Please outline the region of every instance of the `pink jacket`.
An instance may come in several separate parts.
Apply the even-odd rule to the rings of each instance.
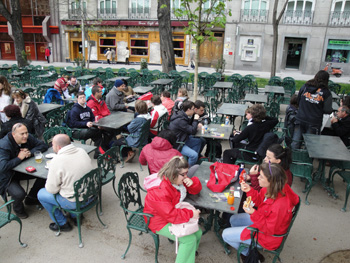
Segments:
[[[162,103],[166,108],[168,111],[169,116],[171,115],[172,111],[173,108],[175,103],[169,98],[164,98],[164,101],[163,99]]]
[[[139,157],[139,161],[143,166],[148,164],[149,170],[151,174],[156,173],[162,168],[164,164],[168,162],[172,157],[177,156],[182,156],[180,152],[172,147],[169,141],[163,138],[159,137],[155,137],[150,144],[144,146]]]

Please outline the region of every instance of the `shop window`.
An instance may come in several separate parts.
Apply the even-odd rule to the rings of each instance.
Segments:
[[[174,54],[176,58],[183,58],[184,56],[184,36],[173,36],[173,40]]]
[[[101,34],[99,40],[99,42],[100,54],[104,54],[106,53],[108,48],[115,49],[116,47],[116,35],[114,34]]]
[[[350,59],[350,40],[335,40],[333,39],[328,41],[328,43],[326,55],[325,60],[328,62],[344,63],[348,63]]]
[[[136,34],[132,34],[131,36],[130,34],[130,54],[136,56],[148,56],[148,35],[145,34],[141,35]]]

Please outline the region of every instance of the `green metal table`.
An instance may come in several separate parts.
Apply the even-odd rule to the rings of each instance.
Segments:
[[[307,150],[310,158],[314,158],[319,160],[319,165],[317,171],[313,173],[315,181],[321,181],[323,186],[333,197],[337,198],[334,192],[334,189],[328,186],[328,181],[325,177],[325,164],[327,160],[334,161],[350,161],[350,153],[349,151],[341,139],[337,136],[318,135],[310,134],[303,134],[304,139]]]
[[[64,105],[56,104],[42,103],[44,104],[39,104],[38,106],[39,112],[42,112],[40,113],[45,114],[55,109],[62,107]]]
[[[120,77],[116,77],[105,80],[108,82],[113,82],[113,83],[118,79],[122,80],[123,79],[127,81],[129,78],[130,80],[130,77],[124,76],[118,76]]]
[[[240,202],[240,198],[235,197],[233,207],[236,209],[232,210],[231,209],[232,206],[223,201],[215,202],[213,198],[209,195],[214,193],[206,186],[210,176],[210,166],[213,163],[203,161],[195,173],[194,176],[198,177],[202,185],[202,189],[200,193],[196,195],[187,194],[187,196],[184,201],[188,202],[194,206],[204,208],[210,210],[210,214],[207,218],[203,218],[204,222],[204,230],[203,234],[207,233],[214,225],[214,230],[216,235],[220,242],[224,247],[226,254],[230,254],[230,250],[227,248],[227,244],[223,241],[222,236],[220,230],[220,226],[218,221],[220,212],[225,212],[231,214],[237,213],[239,206]],[[235,185],[235,190],[239,185],[237,180],[234,184],[230,184],[223,192],[228,192],[231,185]],[[240,192],[240,197],[242,194]]]
[[[23,160],[20,164],[13,168],[14,171],[34,176],[40,178],[47,179],[48,170],[49,169],[45,168],[47,162],[51,160],[45,157],[48,153],[54,153],[53,149],[52,147],[47,150],[47,151],[43,153],[43,159],[41,163],[36,163],[35,160],[34,156],[27,159]],[[73,143],[75,146],[83,149],[88,153],[90,153],[96,149],[98,147],[94,146],[85,144]],[[36,172],[30,173],[29,173],[24,169],[29,166],[32,166],[36,168]]]
[[[152,86],[138,86],[137,88],[136,86],[133,90],[135,93],[140,94],[144,94],[153,90],[155,88]]]
[[[233,82],[223,82],[219,81],[215,83],[213,87],[214,89],[218,89],[221,90],[221,101],[224,101],[225,95],[225,90],[228,89],[232,88],[233,86]]]
[[[52,82],[42,83],[38,85],[40,87],[53,88],[55,84],[56,81],[50,81]]]
[[[244,100],[244,101],[254,103],[267,103],[267,99],[268,99],[267,95],[257,94],[246,94]]]
[[[209,160],[215,162],[216,160],[216,152],[215,141],[218,140],[229,140],[230,134],[232,133],[233,129],[233,125],[215,124],[212,124],[212,123],[208,125],[208,129],[207,133],[202,134],[202,130],[198,130],[196,134],[195,133],[195,137],[203,137],[201,138],[209,139],[208,141],[209,153],[209,157],[208,155]]]
[[[134,113],[125,112],[119,111],[115,111],[110,114],[110,115],[98,120],[98,122],[93,122],[93,125],[98,127],[116,130],[129,123],[134,119]]]

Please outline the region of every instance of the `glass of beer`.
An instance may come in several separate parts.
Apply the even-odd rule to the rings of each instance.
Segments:
[[[39,151],[38,151],[34,153],[35,158],[35,162],[37,163],[41,163],[42,162],[42,158],[43,156],[41,152]]]

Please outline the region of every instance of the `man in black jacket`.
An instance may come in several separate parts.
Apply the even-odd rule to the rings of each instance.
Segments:
[[[94,119],[94,115],[92,111],[86,104],[86,97],[84,92],[77,92],[77,102],[70,111],[67,123],[70,128],[77,128],[73,132],[73,137],[80,140],[80,139],[85,140],[91,139],[94,141],[94,145],[98,147],[101,146],[102,138],[102,134],[101,130],[93,126]],[[96,149],[94,158],[96,159],[99,155],[99,151],[100,150]]]
[[[326,135],[339,136],[346,146],[350,145],[349,139],[350,135],[350,109],[346,106],[340,106],[337,112],[337,117],[333,117],[331,120],[331,125],[332,129],[324,129],[323,133],[321,134]]]
[[[183,102],[183,107],[184,108],[171,116],[169,127],[169,130],[172,130],[175,134],[177,138],[177,142],[183,142],[185,143],[182,148],[181,153],[184,155],[189,157],[188,161],[190,166],[193,166],[197,162],[201,147],[202,143],[201,139],[192,137],[196,134],[198,128],[201,129],[202,125],[198,123],[199,115],[194,113],[195,111],[195,104],[191,101],[187,101]],[[191,119],[194,114],[193,122],[191,124]]]
[[[46,180],[38,178],[36,179],[32,188],[27,196],[25,190],[20,185],[20,180],[34,179],[34,177],[17,173],[11,170],[21,163],[24,159],[32,157],[36,151],[45,152],[49,147],[43,142],[38,140],[28,133],[27,127],[21,123],[17,123],[12,127],[12,132],[7,134],[4,138],[0,140],[0,194],[5,199],[6,195],[6,191],[14,201],[13,208],[17,216],[23,219],[28,217],[28,216],[24,209],[23,201],[26,196],[25,204],[28,205],[40,204],[37,198],[38,191],[45,186],[45,182]]]

